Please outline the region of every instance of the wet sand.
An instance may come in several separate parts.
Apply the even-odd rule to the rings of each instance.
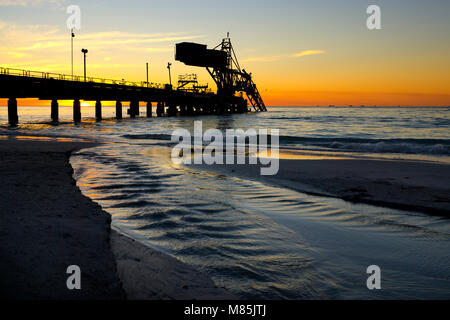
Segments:
[[[278,175],[272,176],[260,176],[260,165],[198,165],[193,167],[218,173],[227,176],[241,177],[293,189],[300,192],[316,195],[337,197],[352,202],[378,205],[398,209],[417,211],[450,217],[450,165],[424,162],[371,160],[331,159],[312,160],[298,159],[280,159]]]
[[[0,143],[0,297],[8,299],[44,300],[53,299],[61,300],[150,299],[214,299],[231,298],[225,291],[215,287],[214,283],[207,277],[174,258],[144,246],[111,230],[110,226],[111,218],[101,207],[82,195],[72,177],[72,169],[69,163],[70,153],[78,149],[95,146],[93,143],[77,142],[28,141],[4,140]],[[69,276],[66,272],[69,265],[78,265],[81,270],[81,290],[67,290],[66,281]]]
[[[123,287],[127,294],[127,298],[131,300],[213,300],[234,299],[234,297],[224,289],[218,288],[210,278],[176,259],[163,253],[137,243],[136,241],[117,232],[113,231],[111,234],[111,243],[112,249],[116,258],[119,278],[122,279]]]

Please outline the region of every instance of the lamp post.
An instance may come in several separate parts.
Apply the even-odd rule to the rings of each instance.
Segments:
[[[169,82],[170,86],[172,86],[171,79],[171,65],[172,65],[169,61],[168,65],[167,69],[168,67],[169,77]]]
[[[86,83],[86,55],[88,52],[88,50],[86,49],[82,49],[81,51],[84,55],[84,80]]]
[[[149,86],[149,64],[147,61],[146,66],[146,72],[147,78],[146,76],[147,89]]]
[[[74,77],[73,54],[73,39],[75,36],[74,31],[73,33],[73,29],[71,29],[71,69],[72,81],[75,79],[73,79]]]

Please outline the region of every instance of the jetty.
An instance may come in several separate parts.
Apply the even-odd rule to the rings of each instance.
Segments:
[[[141,102],[146,106],[146,117],[152,117],[154,105],[158,116],[191,116],[213,114],[260,112],[267,110],[251,75],[240,68],[229,37],[223,39],[221,44],[213,49],[207,49],[206,45],[191,43],[181,43],[176,45],[175,59],[188,65],[206,68],[217,86],[217,92],[213,93],[207,86],[198,85],[196,75],[180,75],[177,88],[168,83],[164,85],[151,83],[147,81],[135,82],[88,77],[75,76],[63,74],[0,67],[0,98],[8,99],[8,120],[10,126],[17,126],[19,122],[18,106],[17,99],[29,98],[50,101],[50,113],[51,121],[57,123],[59,119],[59,100],[73,100],[73,121],[77,123],[81,122],[81,101],[95,101],[95,116],[97,121],[102,121],[102,102],[109,101],[116,102],[116,119],[123,119],[123,102],[129,102],[127,113],[131,118],[139,116]],[[170,62],[168,67],[170,72]]]

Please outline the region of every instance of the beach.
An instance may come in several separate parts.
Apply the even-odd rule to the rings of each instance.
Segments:
[[[29,107],[29,122],[16,129],[2,128],[0,139],[1,217],[2,295],[12,299],[62,299],[197,300],[238,299],[242,300],[357,299],[447,299],[450,288],[448,263],[449,259],[450,227],[448,218],[449,198],[449,143],[441,109],[366,109],[349,110],[338,108],[275,108],[267,113],[225,116],[123,119],[98,122],[89,118],[78,126],[67,122],[55,126],[42,121],[41,116],[48,109]],[[260,165],[175,165],[171,159],[171,133],[179,127],[192,131],[197,120],[202,120],[204,128],[249,128],[257,123],[259,128],[280,127],[280,171],[274,176],[260,176]],[[366,268],[374,264],[382,267],[384,290],[375,292],[366,289]],[[66,287],[68,265],[78,265],[81,269],[82,291],[69,291]],[[71,116],[72,108],[61,108],[63,119]],[[114,109],[104,109],[113,115]],[[366,124],[360,120],[370,118]]]
[[[219,288],[210,277],[193,266],[182,262],[176,258],[112,229],[110,214],[89,198],[81,194],[73,177],[73,170],[69,162],[70,155],[79,150],[88,152],[100,144],[91,142],[59,142],[41,137],[37,140],[29,139],[21,140],[11,139],[0,141],[1,215],[0,251],[2,258],[0,264],[2,297],[9,299],[44,300],[110,300],[211,300],[234,299],[234,295],[225,288]],[[350,202],[365,203],[448,216],[449,186],[449,165],[421,162],[347,159],[280,159],[280,171],[274,176],[261,176],[259,165],[208,165],[192,166],[197,170],[214,173],[219,177],[246,179],[321,197],[339,198]],[[66,270],[69,265],[78,265],[82,273],[82,290],[67,290],[66,283],[68,276]]]
[[[250,179],[284,187],[314,195],[336,197],[350,202],[371,204],[391,208],[415,211],[450,217],[450,165],[441,163],[421,162],[402,160],[395,161],[389,160],[328,159],[304,159],[280,159],[279,172],[273,176],[264,176],[260,174],[261,165],[193,165],[194,168],[211,171],[227,176]]]
[[[26,141],[6,140],[0,141],[0,223],[1,227],[0,234],[0,297],[8,299],[21,300],[94,300],[151,299],[215,299],[232,297],[218,287],[207,277],[172,257],[147,247],[112,230],[110,226],[111,218],[100,206],[81,194],[72,177],[73,170],[69,163],[69,156],[73,151],[97,145],[89,142],[58,142],[42,140],[38,141]],[[66,271],[70,265],[78,265],[81,270],[81,290],[67,290],[66,281],[69,276]]]
[[[0,0],[0,296],[18,311],[16,300],[41,300],[53,310],[52,300],[75,301],[73,311],[87,302],[116,313],[122,304],[130,315],[138,304],[151,316],[160,313],[169,318],[280,318],[281,311],[304,314],[305,301],[414,301],[424,301],[450,301],[450,114],[449,57],[450,1],[325,1],[146,1]],[[311,310],[331,310],[334,314],[342,303],[333,303],[333,308],[318,308],[314,302]],[[98,301],[114,302],[112,308]]]

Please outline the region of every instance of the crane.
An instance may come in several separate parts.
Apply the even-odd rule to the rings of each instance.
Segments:
[[[238,62],[229,34],[220,44],[212,49],[207,49],[207,45],[187,42],[180,43],[176,45],[176,49],[175,60],[179,61],[191,66],[205,67],[215,82],[217,87],[217,94],[220,100],[220,105],[225,106],[235,103],[237,98],[236,94],[240,95],[240,99],[245,94],[254,111],[261,112],[267,111],[265,104],[252,78],[252,74],[241,68]]]

